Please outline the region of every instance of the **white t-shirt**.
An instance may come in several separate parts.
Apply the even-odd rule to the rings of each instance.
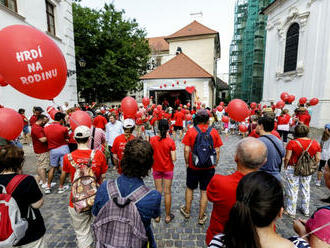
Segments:
[[[320,143],[322,147],[321,158],[321,160],[326,160],[327,162],[330,158],[330,138],[326,141],[322,141],[321,139]]]

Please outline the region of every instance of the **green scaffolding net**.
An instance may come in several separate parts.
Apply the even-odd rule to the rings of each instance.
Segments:
[[[234,26],[234,33],[230,48],[229,75],[229,82],[231,89],[231,98],[239,98],[247,102],[259,102],[262,100],[263,82],[264,60],[266,33],[265,28],[267,21],[267,17],[259,13],[274,0],[236,0]]]

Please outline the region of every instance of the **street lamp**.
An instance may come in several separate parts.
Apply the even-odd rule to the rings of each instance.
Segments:
[[[82,58],[81,58],[78,63],[79,63],[80,67],[83,68],[86,66],[86,61]]]

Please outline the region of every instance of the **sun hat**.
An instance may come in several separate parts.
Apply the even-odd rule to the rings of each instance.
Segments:
[[[313,234],[319,238],[321,240],[327,243],[328,244],[330,244],[330,225],[328,225],[316,231],[316,229],[317,229],[329,223],[330,223],[330,207],[325,207],[317,210],[307,222],[306,225],[306,229],[307,233],[315,231]]]

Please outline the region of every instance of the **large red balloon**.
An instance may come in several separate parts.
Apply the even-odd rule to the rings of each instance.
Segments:
[[[288,103],[290,103],[294,102],[295,98],[295,96],[293,95],[289,95],[288,99],[287,100]]]
[[[138,107],[137,103],[135,99],[129,96],[126,96],[121,102],[121,106],[123,114],[127,117],[125,118],[135,118],[135,115],[138,109]]]
[[[318,104],[319,103],[319,99],[317,98],[312,98],[309,102],[311,106],[314,106]]]
[[[76,127],[82,125],[86,126],[91,127],[92,123],[92,120],[90,116],[87,112],[78,110],[72,113],[69,119],[71,129],[74,131]]]
[[[17,138],[20,134],[22,132],[23,128],[24,125],[23,120],[20,114],[14,110],[9,108],[0,108],[0,137],[1,137],[8,140],[13,140]]]
[[[275,106],[276,108],[281,109],[285,106],[285,102],[283,101],[278,101]]]
[[[299,100],[299,104],[303,105],[304,104],[307,102],[307,98],[305,97],[301,97]]]
[[[232,119],[236,121],[240,122],[244,120],[248,117],[249,113],[249,109],[248,106],[243,100],[239,99],[234,99],[227,105],[228,114],[230,117]]]
[[[65,59],[61,51],[52,39],[42,32],[28,25],[13,25],[5,28],[0,31],[0,73],[8,84],[20,92],[29,96],[40,99],[52,99],[59,95],[65,85],[67,77],[67,68]]]
[[[3,87],[8,85],[7,81],[6,83],[5,80],[1,74],[0,75],[0,86],[2,86]]]
[[[250,106],[253,110],[254,109],[257,107],[257,103],[253,102],[250,104]]]
[[[145,108],[146,107],[149,105],[150,101],[151,100],[147,97],[144,97],[142,100],[142,102]]]
[[[247,132],[248,128],[246,125],[242,124],[240,124],[239,127],[240,132],[244,133]]]
[[[285,102],[288,100],[289,96],[290,95],[286,92],[285,92],[281,93],[281,94],[280,98]]]
[[[229,117],[227,116],[223,116],[222,118],[222,122],[227,123],[229,122]]]

